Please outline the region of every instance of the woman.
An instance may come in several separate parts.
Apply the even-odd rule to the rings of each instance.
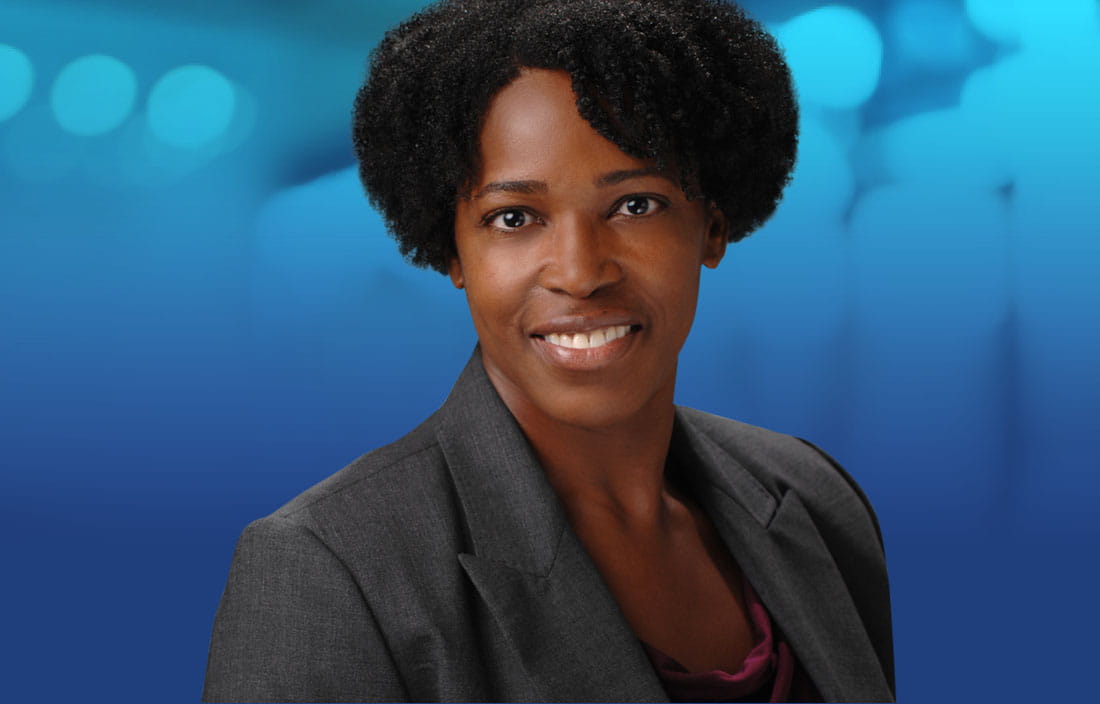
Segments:
[[[881,539],[872,509],[850,476],[810,443],[672,404],[677,358],[693,321],[701,267],[717,267],[729,242],[743,237],[771,215],[793,163],[797,118],[788,71],[771,37],[735,8],[715,0],[452,1],[432,7],[385,36],[357,100],[354,133],[364,184],[411,261],[444,272],[466,296],[480,343],[442,408],[401,441],[367,454],[243,532],[215,623],[204,697],[208,700],[745,700],[893,700],[893,674],[889,598]]]

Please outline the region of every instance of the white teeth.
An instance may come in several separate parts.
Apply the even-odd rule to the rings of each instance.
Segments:
[[[545,336],[546,340],[552,344],[567,348],[578,349],[586,349],[597,348],[627,335],[630,331],[630,325],[622,325],[620,326],[613,326],[593,331],[589,333],[550,333]]]

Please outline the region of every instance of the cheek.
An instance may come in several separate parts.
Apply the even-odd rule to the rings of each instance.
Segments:
[[[514,290],[517,285],[515,271],[507,265],[507,261],[502,261],[500,257],[485,257],[473,258],[473,264],[465,269],[468,289],[472,294],[476,294],[478,298],[484,300],[496,298],[503,300],[505,292]]]
[[[654,280],[649,288],[650,294],[661,311],[666,325],[675,332],[675,336],[686,338],[694,319],[698,297],[699,279],[699,264],[689,258],[673,263],[667,260],[658,280]]]
[[[685,237],[681,237],[664,243],[646,254],[639,273],[643,272],[647,282],[647,288],[652,291],[670,306],[677,306],[693,301],[697,295],[702,263],[702,253],[696,242]]]
[[[693,321],[696,310],[698,295],[698,279],[691,281],[693,285],[685,286],[676,292],[675,303],[674,310],[670,311],[670,314],[675,317],[675,322],[684,327],[685,336]]]
[[[483,258],[469,259],[472,264],[464,267],[467,302],[475,325],[480,333],[514,327],[518,321],[522,302],[525,298],[523,284],[514,268],[508,265],[507,260]]]

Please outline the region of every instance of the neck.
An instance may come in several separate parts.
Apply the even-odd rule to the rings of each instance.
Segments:
[[[508,405],[535,451],[550,483],[570,514],[576,517],[594,512],[607,513],[628,524],[661,522],[668,504],[668,495],[664,474],[672,433],[675,412],[671,385],[636,413],[613,424],[594,428],[574,425],[549,417],[522,403]]]

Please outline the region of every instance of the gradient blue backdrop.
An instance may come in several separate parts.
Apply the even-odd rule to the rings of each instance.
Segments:
[[[424,3],[404,1],[4,0],[0,14],[0,511],[3,539],[3,699],[191,702],[199,697],[211,621],[239,530],[362,453],[401,435],[439,406],[475,342],[463,299],[442,276],[404,266],[358,187],[348,137],[349,107],[369,50],[387,27]],[[830,6],[807,0],[746,1],[787,48],[803,102],[803,138],[796,176],[775,219],[705,275],[696,327],[681,358],[679,402],[813,439],[837,457],[862,484],[878,508],[891,568],[900,699],[906,701],[1049,699],[1094,692],[1096,557],[1100,540],[1098,462],[1093,439],[1100,429],[1100,255],[1096,168],[1100,160],[1100,5],[1094,0],[861,0]]]

